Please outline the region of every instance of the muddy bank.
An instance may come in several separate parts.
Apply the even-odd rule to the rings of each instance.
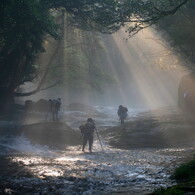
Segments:
[[[131,119],[131,121],[126,122],[124,126],[113,127],[104,131],[104,135],[107,139],[109,144],[115,147],[128,149],[137,148],[159,148],[189,146],[194,146],[195,142],[195,122],[194,117],[185,113],[180,112],[179,110],[174,107],[164,108],[149,112],[142,113],[135,117]]]

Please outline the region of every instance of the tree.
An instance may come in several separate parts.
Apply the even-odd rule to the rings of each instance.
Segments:
[[[8,0],[1,3],[0,12],[1,13],[0,18],[0,67],[1,71],[0,76],[0,87],[2,94],[1,98],[1,102],[7,107],[12,99],[14,91],[19,85],[27,81],[34,79],[36,75],[36,68],[33,63],[33,61],[37,53],[43,50],[42,44],[44,39],[44,35],[47,33],[53,36],[53,37],[57,37],[56,25],[52,17],[47,9],[44,9],[43,5],[37,0],[17,0],[19,1],[12,0]],[[5,101],[7,104],[5,105]]]
[[[43,45],[44,37],[48,34],[56,39],[58,36],[58,29],[53,16],[51,12],[63,7],[65,11],[71,15],[72,24],[86,30],[97,30],[103,33],[112,33],[125,26],[130,35],[132,35],[138,32],[142,29],[152,25],[165,16],[173,14],[190,0],[149,0],[147,1],[127,0],[56,0],[7,0],[0,3],[0,67],[1,71],[0,76],[0,89],[3,94],[0,101],[5,105],[9,105],[14,95],[16,88],[23,83],[27,81],[32,81],[36,76],[36,71],[37,67],[33,63],[35,58],[38,53],[44,51]]]
[[[75,24],[89,30],[96,29],[104,33],[111,33],[117,31],[122,26],[127,25],[127,31],[131,34],[137,33],[144,28],[156,23],[161,19],[169,15],[175,14],[180,8],[192,0],[140,0],[141,1],[133,0],[74,0],[70,1],[66,0],[60,0],[56,1],[48,0],[41,0],[49,8],[54,8],[65,7],[66,11],[72,14],[73,19]]]
[[[195,3],[193,0],[190,4],[186,4],[186,6],[184,6],[173,16],[172,17],[168,16],[167,20],[164,19],[159,22],[156,26],[158,30],[162,35],[169,43],[171,46],[171,53],[177,53],[177,55],[180,55],[182,60],[183,60],[183,64],[185,64],[185,68],[189,68],[189,69],[194,71],[195,69],[195,43],[194,45],[195,39],[195,34],[193,33],[195,30],[195,21],[194,23],[195,17],[195,13],[194,11],[195,7]]]

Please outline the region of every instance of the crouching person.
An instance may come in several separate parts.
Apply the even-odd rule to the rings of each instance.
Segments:
[[[85,152],[85,148],[88,142],[89,146],[89,152],[92,152],[93,139],[94,139],[95,124],[92,118],[88,118],[87,121],[87,123],[83,125],[82,124],[79,128],[81,131],[83,137],[82,150],[84,152]]]

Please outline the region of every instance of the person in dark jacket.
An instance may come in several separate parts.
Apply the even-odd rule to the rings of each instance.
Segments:
[[[121,105],[120,105],[118,109],[117,113],[120,119],[121,123],[122,126],[124,123],[125,118],[128,116],[127,111],[128,113],[128,109],[125,107]]]
[[[61,98],[57,98],[59,99],[53,99],[51,105],[52,110],[52,114],[53,122],[58,122],[59,120],[59,115],[58,117],[59,113],[59,112],[61,104]]]
[[[89,144],[89,152],[92,152],[92,148],[94,136],[94,132],[96,127],[95,126],[94,120],[92,118],[88,118],[87,121],[87,123],[83,125],[82,125],[79,127],[83,136],[83,140],[82,151],[85,152],[85,148],[88,142]]]

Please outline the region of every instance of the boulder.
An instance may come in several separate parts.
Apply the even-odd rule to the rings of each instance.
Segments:
[[[33,100],[26,100],[25,103],[25,109],[28,111],[37,111],[43,113],[48,113],[46,112],[50,111],[50,104],[49,100],[41,99],[36,102],[31,101]]]
[[[50,102],[49,101],[44,99],[41,99],[39,100],[35,103],[33,107],[35,111],[44,112],[48,112],[50,108]]]
[[[191,113],[195,113],[195,73],[193,73],[183,76],[180,82],[178,90],[178,105],[181,110],[186,111]]]
[[[34,102],[31,100],[26,100],[25,103],[25,108],[26,110],[30,110],[33,109]]]

